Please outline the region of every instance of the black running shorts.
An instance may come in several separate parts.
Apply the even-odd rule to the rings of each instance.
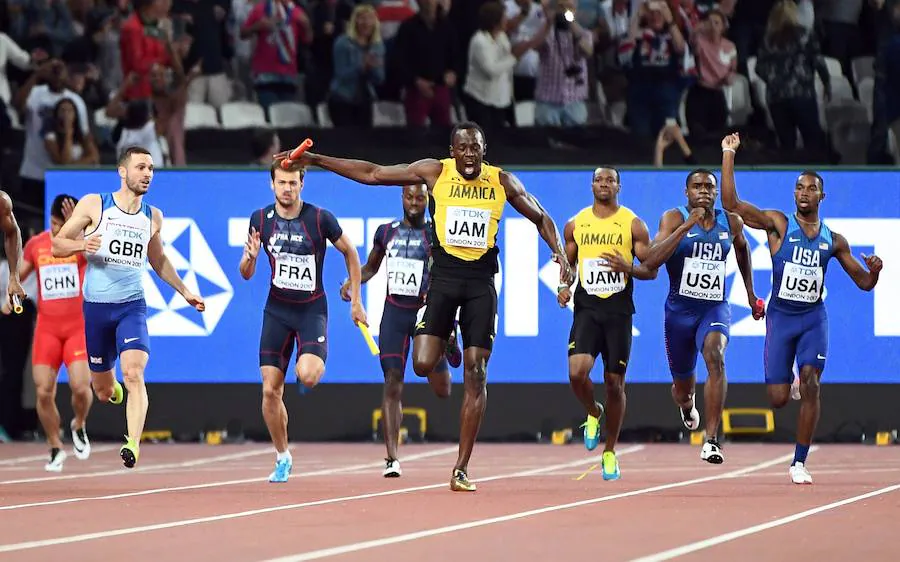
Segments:
[[[445,340],[449,337],[455,321],[457,310],[459,309],[459,324],[464,349],[475,347],[491,350],[497,327],[497,296],[492,277],[471,279],[450,279],[433,277],[427,294],[425,307],[416,326],[416,335],[433,335]]]
[[[589,354],[595,359],[600,354],[603,359],[604,371],[616,374],[624,374],[629,360],[632,343],[632,315],[617,313],[612,314],[585,307],[576,307],[568,343],[568,355],[583,354]]]
[[[259,366],[275,366],[284,372],[288,367],[296,342],[297,348],[297,357],[304,354],[313,354],[325,361],[327,357],[327,321],[328,317],[327,300],[324,295],[308,303],[281,303],[271,297],[265,307],[259,347]]]
[[[379,332],[380,361],[384,374],[391,370],[398,370],[401,374],[405,372],[410,346],[410,341],[414,333],[419,309],[401,307],[385,301]],[[447,360],[443,356],[435,368],[436,372],[444,372],[448,370]]]

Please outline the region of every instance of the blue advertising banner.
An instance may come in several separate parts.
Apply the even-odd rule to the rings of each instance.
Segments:
[[[251,213],[273,201],[268,171],[206,171],[158,170],[146,200],[163,211],[165,219],[162,235],[168,255],[190,288],[204,297],[208,306],[202,315],[191,308],[149,269],[144,277],[152,350],[146,377],[151,382],[258,382],[258,342],[269,277],[268,264],[260,262],[254,279],[245,282],[237,272]],[[871,292],[860,291],[834,260],[826,276],[826,301],[830,322],[830,350],[824,378],[830,382],[877,383],[900,382],[900,192],[900,172],[880,171],[824,171],[826,197],[821,212],[827,224],[850,241],[854,254],[877,253],[885,263],[878,286]],[[567,382],[567,343],[573,311],[559,308],[555,295],[559,269],[533,225],[508,206],[501,224],[499,239],[501,271],[498,275],[498,334],[489,369],[490,383]],[[402,215],[399,187],[366,187],[322,171],[308,173],[302,197],[333,212],[365,261],[377,226]],[[349,306],[338,298],[339,283],[347,274],[341,254],[331,247],[326,256],[324,282],[328,295],[330,347],[324,383],[381,382],[379,359],[370,355],[363,337],[350,320]],[[670,382],[663,341],[663,305],[669,282],[664,268],[656,281],[636,281],[633,355],[627,375],[629,382]],[[764,321],[754,322],[732,251],[727,270],[727,295],[732,308],[731,338],[726,354],[727,375],[731,382],[763,382]],[[645,220],[653,237],[663,211],[684,203],[685,171],[623,171],[620,201]],[[592,202],[590,171],[519,171],[517,175],[554,218],[561,231],[567,220]],[[763,208],[793,210],[793,187],[798,171],[738,171],[739,195]],[[46,172],[48,204],[60,193],[75,195],[117,190],[120,184],[116,171],[55,170]],[[753,255],[755,293],[768,301],[771,291],[771,261],[764,231],[745,230]],[[386,287],[384,268],[363,289],[364,303],[376,340]],[[698,378],[706,378],[701,358],[698,362]],[[422,382],[410,373],[408,382]]]

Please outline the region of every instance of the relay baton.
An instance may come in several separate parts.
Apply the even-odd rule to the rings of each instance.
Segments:
[[[288,158],[284,159],[281,163],[281,168],[287,170],[290,166],[294,160],[296,160],[307,150],[313,146],[313,141],[309,138],[307,138],[291,152]]]
[[[362,323],[358,323],[357,325],[363,336],[367,344],[372,355],[379,355],[379,350],[369,330],[368,326]]]
[[[12,297],[13,309],[16,314],[21,314],[23,311],[23,307],[20,300],[19,296],[14,294]]]

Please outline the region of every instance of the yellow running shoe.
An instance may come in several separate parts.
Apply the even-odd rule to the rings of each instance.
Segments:
[[[458,469],[454,469],[450,483],[450,489],[453,491],[459,491],[472,492],[476,491],[476,486],[468,480],[466,472]]]
[[[600,417],[602,417],[604,410],[603,406],[597,402],[596,404],[600,412],[598,418],[588,414],[586,422],[580,427],[584,429],[584,443],[587,450],[590,451],[594,450],[598,445],[600,437]]]
[[[134,467],[139,457],[139,446],[137,442],[126,435],[126,442],[120,449],[120,455],[123,460],[125,467],[130,468]]]
[[[611,451],[605,451],[602,455],[602,476],[604,480],[615,480],[619,479],[620,475],[619,467],[615,453]]]
[[[110,397],[109,402],[112,404],[121,404],[123,400],[124,396],[124,390],[122,386],[118,381],[114,381],[114,391],[112,397]]]

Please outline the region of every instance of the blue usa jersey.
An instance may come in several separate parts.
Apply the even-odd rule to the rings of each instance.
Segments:
[[[423,303],[430,279],[430,268],[431,246],[427,238],[428,220],[420,229],[407,225],[402,221],[398,220],[390,223],[383,224],[378,227],[374,236],[373,247],[384,253],[386,263],[387,283],[387,301],[398,306],[409,308],[419,308]]]
[[[679,243],[675,251],[665,264],[670,284],[668,299],[668,305],[681,309],[701,308],[725,301],[726,258],[732,247],[733,236],[731,232],[727,213],[719,209],[715,209],[715,225],[709,230],[704,230],[700,224],[694,225]],[[686,221],[690,213],[685,205],[678,208],[683,217]]]
[[[773,275],[772,294],[769,306],[785,312],[800,313],[808,311],[821,305],[825,278],[828,262],[834,254],[833,237],[829,228],[822,222],[818,235],[809,239],[792,213],[788,218],[786,233],[779,250],[772,258]]]

